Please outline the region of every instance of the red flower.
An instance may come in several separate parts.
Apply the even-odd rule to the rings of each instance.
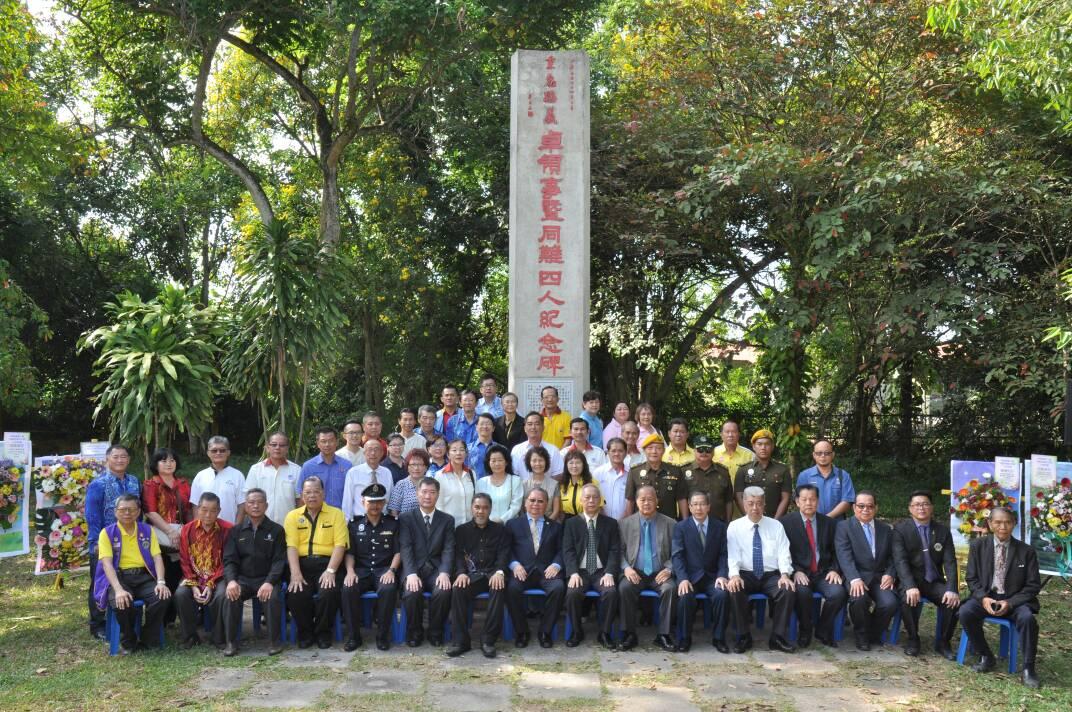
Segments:
[[[1062,478],[1061,482],[1060,483],[1062,487],[1068,487],[1072,486],[1072,480],[1066,477],[1067,478]]]
[[[1045,496],[1044,492],[1040,491],[1036,494],[1036,498],[1040,500],[1044,499]]]
[[[1038,507],[1033,507],[1031,510],[1031,516],[1034,517],[1038,517],[1040,511]]]

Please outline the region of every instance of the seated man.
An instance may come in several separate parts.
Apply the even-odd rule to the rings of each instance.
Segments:
[[[1017,516],[1006,508],[993,508],[988,519],[991,535],[975,539],[970,546],[966,577],[970,596],[960,607],[960,622],[980,660],[972,668],[977,672],[988,672],[995,668],[995,659],[983,633],[984,618],[988,616],[1011,619],[1020,640],[1020,654],[1023,660],[1022,683],[1031,688],[1041,687],[1035,668],[1039,630],[1035,614],[1039,611],[1038,593],[1041,589],[1039,565],[1034,548],[1011,537]]]
[[[284,523],[290,577],[287,594],[288,607],[296,623],[299,648],[307,648],[316,643],[320,649],[331,648],[334,625],[339,603],[339,591],[343,577],[340,570],[349,541],[345,519],[341,510],[324,503],[324,487],[319,477],[311,476],[303,482],[302,493],[304,505],[287,514]]]
[[[654,485],[645,484],[636,488],[635,499],[638,511],[621,521],[622,557],[623,576],[619,586],[623,638],[619,646],[622,651],[632,650],[638,643],[636,629],[640,595],[642,591],[653,590],[659,593],[658,633],[654,643],[667,651],[675,651],[677,647],[670,635],[673,600],[675,589],[671,557],[672,540],[675,520],[657,511],[658,495]]]
[[[259,488],[252,488],[246,492],[244,503],[245,519],[233,528],[224,548],[224,573],[226,601],[223,605],[226,634],[225,656],[231,657],[237,653],[237,643],[244,601],[256,597],[264,605],[269,642],[268,655],[275,655],[281,652],[280,637],[281,606],[280,589],[287,560],[286,534],[283,526],[267,518],[267,494]]]
[[[423,616],[425,591],[431,593],[428,638],[433,647],[442,646],[444,638],[444,626],[451,600],[451,574],[454,563],[455,535],[455,522],[452,516],[436,508],[440,489],[439,480],[425,476],[417,487],[418,507],[400,515],[400,544],[402,567],[405,578],[405,590],[402,603],[407,617],[407,646],[414,647],[420,646],[424,639]]]
[[[530,636],[525,609],[524,590],[541,588],[546,594],[538,635],[539,644],[544,648],[552,647],[552,630],[561,610],[565,589],[562,573],[561,547],[562,525],[545,517],[548,501],[547,491],[535,487],[525,498],[525,513],[508,521],[505,525],[510,536],[510,575],[507,582],[507,608],[516,632],[515,647],[524,648],[529,644]]]
[[[490,520],[492,500],[488,493],[478,491],[471,504],[472,519],[455,529],[455,578],[452,589],[451,620],[454,642],[447,655],[455,658],[471,649],[469,626],[469,612],[475,598],[482,593],[489,593],[487,612],[482,636],[481,651],[486,658],[496,658],[495,643],[501,631],[505,596],[505,571],[508,563],[509,541],[504,524]]]
[[[798,647],[808,647],[814,632],[815,638],[828,647],[837,647],[833,632],[834,620],[847,602],[847,594],[838,566],[835,545],[836,522],[818,512],[819,490],[813,483],[797,486],[795,499],[798,511],[784,515],[780,520],[789,541],[796,587],[795,606],[799,622]],[[817,627],[813,625],[815,590],[823,596],[822,608]]]
[[[710,496],[703,490],[692,492],[689,501],[690,517],[676,524],[673,532],[672,559],[674,574],[678,582],[679,614],[685,634],[677,643],[678,652],[688,652],[692,642],[691,631],[695,610],[697,593],[705,594],[713,607],[713,632],[712,645],[721,653],[730,653],[724,635],[728,580],[727,527],[719,518],[711,516]]]
[[[765,492],[760,486],[749,486],[743,490],[741,501],[746,515],[731,522],[727,529],[729,590],[736,619],[738,638],[733,651],[740,654],[750,649],[753,643],[750,627],[750,594],[761,593],[766,594],[771,610],[772,630],[769,642],[769,649],[789,653],[796,652],[796,647],[786,639],[790,614],[794,603],[795,585],[792,580],[793,568],[789,541],[781,524],[775,519],[765,516]]]
[[[224,586],[220,585],[224,570],[223,552],[232,524],[218,518],[221,509],[219,496],[210,492],[204,492],[200,497],[197,507],[196,518],[183,526],[179,538],[179,556],[184,578],[180,583],[175,593],[175,600],[179,615],[182,632],[181,648],[187,649],[202,642],[197,630],[201,620],[200,610],[207,607],[213,627],[213,642],[222,647],[224,636],[220,612]]]
[[[893,591],[895,584],[895,567],[892,555],[893,530],[890,525],[874,520],[877,513],[877,502],[873,491],[862,490],[855,495],[853,518],[840,521],[835,536],[835,544],[840,568],[848,584],[849,610],[858,649],[866,652],[873,645],[882,645],[882,637],[897,607],[897,598]]]
[[[898,574],[902,604],[902,618],[907,636],[904,654],[915,657],[920,653],[919,621],[922,597],[926,597],[940,608],[941,625],[936,631],[934,647],[936,651],[948,660],[955,660],[956,656],[949,645],[956,622],[956,611],[960,604],[958,589],[958,569],[950,527],[933,520],[932,494],[926,490],[911,492],[909,504],[910,519],[898,523],[894,528],[893,555]]]
[[[612,650],[616,647],[612,635],[612,626],[617,615],[618,601],[617,578],[620,572],[621,558],[621,543],[618,522],[600,512],[602,497],[599,487],[590,483],[581,488],[582,513],[567,520],[564,526],[562,556],[567,584],[565,603],[567,614],[571,619],[572,637],[565,642],[568,647],[575,647],[583,640],[582,611],[586,592],[591,588],[600,594],[599,608],[604,620],[597,641],[606,648]]]
[[[350,633],[344,649],[351,652],[362,645],[360,629],[363,616],[361,595],[369,591],[376,591],[376,618],[378,622],[376,645],[379,650],[388,650],[392,620],[396,606],[398,589],[397,580],[401,564],[398,520],[383,513],[387,494],[384,484],[369,484],[362,492],[362,507],[366,514],[356,516],[349,524],[349,548],[345,559],[346,571],[342,598]]]
[[[171,595],[163,576],[164,569],[159,544],[151,526],[137,521],[141,511],[139,497],[132,494],[121,494],[116,501],[114,513],[117,522],[101,529],[97,542],[98,564],[93,587],[95,604],[101,610],[114,609],[121,633],[120,655],[127,655],[150,642],[157,643],[164,611],[164,603]],[[135,615],[140,615],[132,604],[136,598],[144,602],[144,617],[140,642],[135,632]]]

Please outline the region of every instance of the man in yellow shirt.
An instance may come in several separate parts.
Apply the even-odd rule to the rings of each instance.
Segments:
[[[288,606],[296,622],[299,648],[309,648],[315,641],[321,650],[332,646],[334,621],[338,609],[343,573],[340,569],[349,543],[347,524],[341,510],[324,503],[324,488],[321,479],[313,475],[303,482],[302,495],[304,505],[289,512],[284,521],[290,577],[287,599]]]
[[[689,434],[687,422],[684,418],[672,418],[668,433],[670,444],[663,456],[663,462],[680,467],[684,467],[695,462],[695,451],[688,444],[688,438]]]
[[[172,595],[163,578],[164,568],[159,543],[151,526],[137,521],[141,511],[138,496],[123,493],[117,500],[115,509],[116,523],[101,530],[98,541],[98,566],[94,584],[94,596],[97,606],[103,611],[106,606],[113,608],[121,630],[121,644],[118,652],[122,655],[131,653],[159,634],[166,600]],[[141,615],[133,606],[135,598],[143,601],[145,619],[141,629],[141,642],[135,631],[135,615]]]
[[[561,409],[559,405],[559,395],[557,389],[553,386],[545,386],[541,392],[542,409],[541,414],[544,420],[544,439],[557,449],[561,449],[570,437],[570,424],[572,419],[570,413]]]
[[[727,420],[723,425],[721,429],[722,444],[715,448],[713,461],[721,464],[728,469],[732,482],[736,482],[736,475],[739,467],[751,463],[754,459],[754,453],[747,448],[740,446],[740,433],[739,426],[735,421]]]

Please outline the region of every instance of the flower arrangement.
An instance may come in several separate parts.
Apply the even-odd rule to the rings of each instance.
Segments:
[[[961,522],[957,530],[970,539],[989,533],[988,520],[991,510],[998,507],[1015,508],[1016,498],[1007,496],[999,484],[994,482],[990,473],[984,473],[982,480],[974,479],[954,494],[959,501],[950,509],[950,513],[958,517]]]
[[[35,537],[35,542],[39,548],[38,573],[75,569],[88,565],[88,526],[82,514],[78,511],[66,511],[61,508],[39,510],[38,532]]]
[[[79,505],[84,501],[86,489],[91,481],[104,470],[104,464],[98,460],[76,456],[65,456],[55,462],[35,468],[32,472],[34,487],[50,500],[61,506]]]
[[[24,495],[24,485],[25,467],[15,464],[10,460],[0,460],[0,530],[9,530],[16,526],[19,518],[19,512]]]
[[[1037,492],[1030,512],[1033,529],[1037,531],[1042,538],[1049,542],[1051,551],[1062,552],[1069,547],[1068,540],[1072,535],[1072,480],[1065,478],[1051,488]]]

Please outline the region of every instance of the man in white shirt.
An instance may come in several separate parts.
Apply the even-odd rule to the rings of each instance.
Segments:
[[[590,443],[588,439],[590,429],[587,421],[582,418],[578,417],[572,420],[570,424],[571,444],[561,448],[560,453],[563,457],[571,450],[577,450],[583,453],[589,465],[589,470],[593,471],[607,463],[607,456],[602,449]]]
[[[603,513],[619,521],[631,514],[632,503],[625,496],[629,468],[625,465],[626,449],[626,443],[620,438],[612,438],[608,443],[607,456],[609,461],[592,472],[593,476],[597,481],[605,501]]]
[[[363,440],[363,428],[360,420],[356,419],[350,419],[344,424],[342,433],[345,445],[336,451],[336,457],[346,460],[353,466],[362,462],[363,454],[362,444]]]
[[[258,488],[266,491],[268,502],[266,514],[272,521],[283,522],[287,514],[300,504],[300,498],[295,496],[296,485],[300,477],[301,467],[287,458],[289,446],[288,436],[281,432],[275,432],[270,435],[267,442],[268,458],[256,463],[249,469],[242,492],[243,501],[248,490]]]
[[[207,451],[211,466],[197,473],[191,483],[190,502],[199,502],[202,494],[210,491],[219,497],[221,509],[218,518],[237,525],[244,516],[244,509],[241,504],[244,485],[244,478],[241,472],[228,464],[231,451],[228,439],[219,435],[210,437],[207,443]]]
[[[564,467],[563,458],[558,448],[543,439],[544,422],[543,417],[539,412],[531,411],[525,416],[524,427],[527,439],[513,448],[511,452],[513,471],[524,479],[528,477],[528,471],[525,464],[525,457],[529,450],[540,445],[548,451],[551,460],[547,475],[556,481],[560,480]]]
[[[404,442],[402,454],[404,458],[411,450],[418,448],[424,449],[426,444],[426,438],[416,430],[417,420],[417,411],[410,407],[405,407],[401,409],[399,419],[400,435],[404,438]]]
[[[734,648],[735,653],[742,654],[753,646],[749,620],[749,594],[764,593],[771,608],[772,632],[769,642],[770,649],[790,653],[795,652],[796,647],[786,639],[789,617],[794,605],[795,588],[790,544],[783,527],[777,520],[764,516],[764,492],[762,488],[753,486],[745,489],[743,495],[745,516],[730,523],[727,530],[729,590],[737,623],[738,638]]]
[[[389,500],[393,485],[393,477],[390,470],[380,464],[384,455],[380,441],[376,439],[371,439],[366,442],[363,449],[363,462],[351,468],[346,474],[341,508],[348,523],[356,516],[365,515],[365,510],[361,494],[364,489],[371,484],[378,483],[386,489],[386,496]]]

